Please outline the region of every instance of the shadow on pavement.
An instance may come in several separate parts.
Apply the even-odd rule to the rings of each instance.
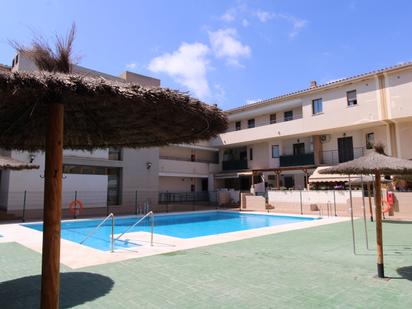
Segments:
[[[383,220],[383,223],[392,224],[409,225],[411,225],[412,223],[412,221],[408,221],[404,220],[403,221],[399,220],[398,221],[396,220],[387,219]]]
[[[412,281],[412,266],[408,266],[406,267],[402,267],[397,269],[397,273],[403,278]]]
[[[83,272],[69,272],[67,273],[61,273],[60,304],[60,308],[70,308],[96,299],[105,295],[110,292],[115,282],[110,278],[99,274]],[[0,282],[0,307],[5,308],[40,308],[41,275],[34,275],[2,282]]]

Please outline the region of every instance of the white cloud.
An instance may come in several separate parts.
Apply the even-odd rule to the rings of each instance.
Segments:
[[[235,9],[230,9],[226,11],[220,18],[222,20],[226,22],[231,22],[235,20]]]
[[[262,101],[262,99],[248,99],[247,101],[246,99],[246,104],[249,104],[247,105],[255,103]]]
[[[224,89],[220,84],[216,83],[212,86],[214,86],[213,96],[215,99],[217,103],[221,103],[225,101],[226,99],[226,93]]]
[[[139,66],[138,65],[136,62],[133,62],[126,64],[126,68],[129,69],[135,69]]]
[[[293,30],[289,33],[289,37],[292,38],[294,38],[302,29],[306,27],[307,23],[308,23],[307,20],[302,19],[292,16],[285,15],[284,18],[292,22],[293,28]]]
[[[157,73],[159,72],[167,74],[172,77],[175,81],[185,86],[199,98],[204,99],[210,95],[210,87],[206,76],[209,62],[207,56],[210,51],[209,47],[201,43],[195,43],[191,44],[187,43],[182,43],[178,49],[172,53],[166,53],[151,60],[148,66],[149,70]]]
[[[253,14],[260,22],[265,23],[273,19],[283,20],[288,22],[292,24],[292,29],[288,34],[290,38],[293,38],[298,35],[301,30],[307,26],[308,21],[297,17],[292,15],[277,13],[260,10],[256,10]]]
[[[264,23],[268,21],[276,16],[276,14],[266,11],[261,10],[257,10],[254,14],[262,23]]]
[[[220,20],[221,20],[228,23],[233,22],[239,17],[243,15],[247,9],[247,7],[245,4],[241,3],[226,10],[225,12],[221,17],[220,15]]]
[[[239,63],[240,58],[248,58],[251,54],[251,48],[238,40],[236,30],[232,28],[228,28],[226,29],[220,29],[213,32],[209,32],[209,38],[212,49],[214,53],[217,58],[222,58],[226,59],[226,64],[233,66],[243,66]]]

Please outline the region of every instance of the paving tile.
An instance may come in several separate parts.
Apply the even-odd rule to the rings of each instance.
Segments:
[[[412,224],[398,224],[384,223],[385,271],[387,275],[396,278],[386,281],[374,278],[376,266],[373,224],[368,223],[370,250],[366,249],[362,222],[357,220],[356,225],[357,254],[353,255],[349,221],[335,224],[271,235],[168,254],[73,270],[62,266],[62,272],[73,275],[70,282],[66,282],[67,289],[62,291],[62,302],[64,306],[73,306],[81,308],[412,308],[412,300]],[[4,307],[25,308],[38,306],[39,281],[26,279],[40,274],[41,258],[39,254],[15,243],[0,243],[0,298]],[[77,290],[75,295],[69,290]],[[77,275],[82,279],[76,282]]]

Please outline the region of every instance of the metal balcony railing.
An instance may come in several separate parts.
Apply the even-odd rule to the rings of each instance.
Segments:
[[[314,153],[304,153],[306,154],[294,155],[286,155],[280,156],[279,161],[280,167],[297,166],[313,165],[314,163]]]
[[[248,164],[247,160],[232,160],[230,161],[223,161],[222,164],[222,168],[224,171],[231,170],[241,170],[246,169],[248,168]]]
[[[336,150],[322,151],[320,155],[320,163],[324,165],[335,165],[343,162],[348,161],[343,158],[339,158],[339,152],[336,148]],[[359,158],[365,154],[365,147],[354,147],[353,150],[353,159]]]
[[[186,158],[184,157],[170,156],[166,156],[163,155],[159,156],[160,159],[169,160],[181,161],[190,162],[207,163],[218,164],[218,157],[211,159],[203,159],[197,158],[193,159],[190,157]]]
[[[192,202],[208,202],[210,199],[210,193],[207,191],[203,192],[159,192],[159,203],[171,203]]]

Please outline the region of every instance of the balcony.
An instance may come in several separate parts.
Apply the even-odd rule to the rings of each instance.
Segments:
[[[322,151],[320,155],[321,158],[320,162],[322,165],[326,165],[331,166],[329,165],[334,165],[347,161],[352,158],[345,159],[339,158],[339,152],[336,148],[336,150]],[[354,147],[353,150],[353,158],[351,159],[355,159],[365,155],[366,151],[367,150],[363,147]]]
[[[248,168],[248,164],[247,160],[232,160],[230,161],[223,161],[222,164],[222,168],[224,171],[231,170],[241,170],[246,169]]]
[[[302,134],[304,131],[304,123],[303,118],[299,118],[291,121],[285,121],[278,123],[264,125],[253,128],[245,129],[237,131],[228,132],[220,134],[218,137],[211,140],[211,145],[215,147],[226,145],[232,145],[250,143],[256,143],[270,139],[294,135]]]
[[[189,158],[174,156],[167,156],[161,155],[160,154],[159,159],[164,160],[182,161],[189,162],[197,162],[204,163],[217,164],[219,163],[218,156],[219,155],[214,156],[216,157],[212,159],[204,159],[198,158],[192,157],[194,158],[189,157]]]
[[[280,167],[301,166],[310,165],[314,165],[314,153],[304,153],[306,154],[294,155],[290,155],[280,156]]]
[[[188,177],[196,177],[187,175],[194,175],[202,176],[208,175],[215,165],[217,170],[218,164],[213,164],[200,162],[182,161],[178,160],[164,159],[159,159],[159,174],[164,175],[168,174],[173,175],[182,175],[182,178],[185,174]]]

